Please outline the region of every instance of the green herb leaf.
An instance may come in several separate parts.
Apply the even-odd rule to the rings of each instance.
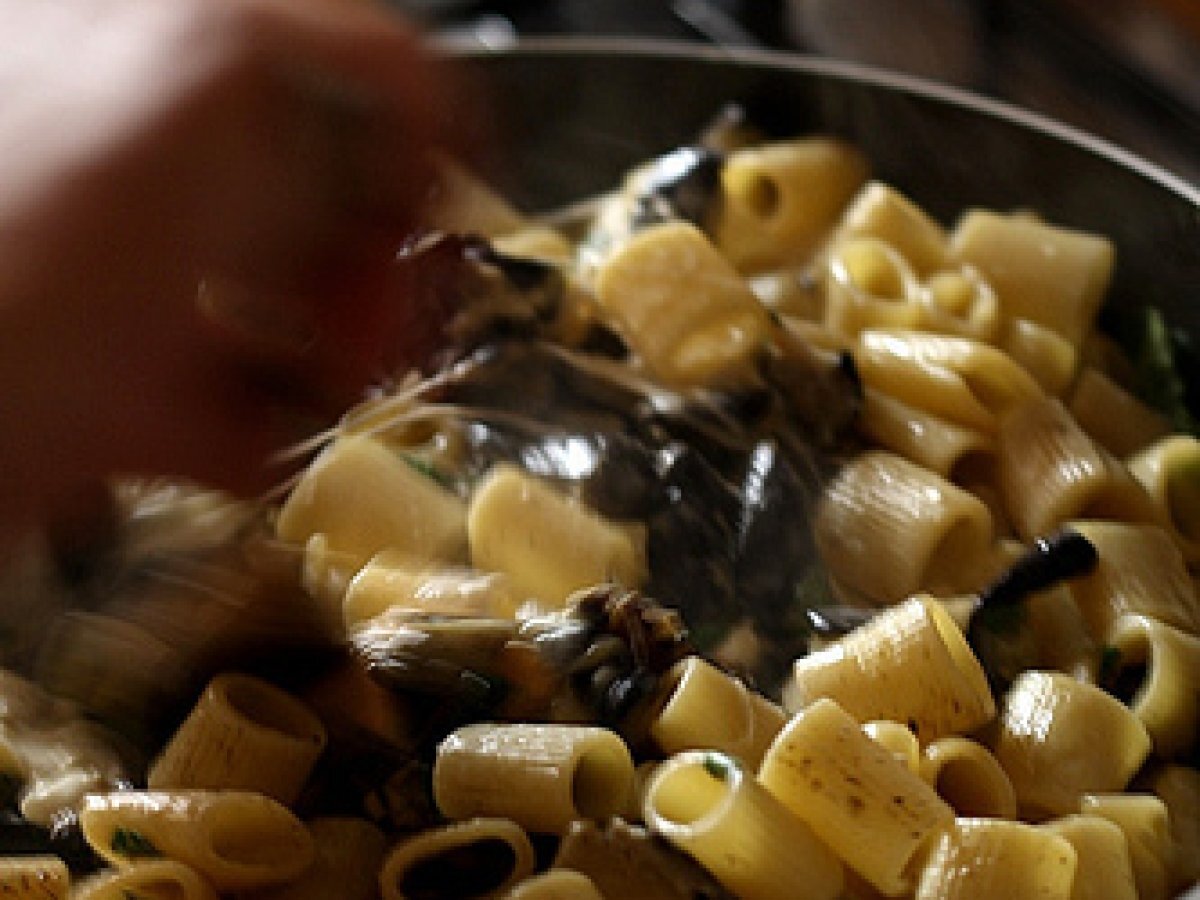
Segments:
[[[128,829],[118,827],[114,831],[111,841],[111,849],[113,853],[130,859],[151,858],[161,857],[161,853],[151,841],[138,832]]]
[[[400,453],[401,458],[416,471],[427,478],[446,488],[451,487],[451,479],[428,461],[416,455],[409,453]]]
[[[716,780],[724,782],[730,779],[737,764],[732,758],[710,752],[704,756],[704,768],[709,775]]]
[[[1179,368],[1178,352],[1181,336],[1169,326],[1159,309],[1146,308],[1143,314],[1140,337],[1134,357],[1137,376],[1137,389],[1144,400],[1165,414],[1177,431],[1195,434],[1199,431],[1197,421],[1187,404],[1187,389]]]

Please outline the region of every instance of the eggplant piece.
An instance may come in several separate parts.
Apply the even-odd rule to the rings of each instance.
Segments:
[[[636,229],[671,220],[689,221],[703,230],[714,215],[721,197],[721,172],[725,155],[707,146],[683,146],[652,161],[634,180],[632,227]]]
[[[615,818],[602,826],[592,822],[576,821],[560,845],[552,866],[576,870],[589,877],[605,897],[645,900],[737,900],[698,863],[659,837],[642,828]]]
[[[28,856],[49,855],[58,857],[65,862],[73,878],[78,878],[101,869],[105,864],[84,838],[78,819],[74,814],[61,816],[52,827],[43,827],[27,821],[11,808],[0,809],[0,852],[9,856]]]

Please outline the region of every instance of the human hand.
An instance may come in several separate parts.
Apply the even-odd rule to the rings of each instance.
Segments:
[[[181,475],[240,490],[258,489],[278,477],[263,461],[295,434],[296,415],[331,414],[375,375],[385,354],[417,359],[427,348],[404,345],[404,320],[414,315],[385,290],[392,253],[414,218],[425,183],[425,150],[439,138],[437,106],[447,95],[442,72],[423,54],[415,37],[381,7],[353,0],[0,0],[0,270],[0,490],[8,519],[35,516],[78,485],[114,472]],[[196,301],[201,276],[217,286],[207,313]]]

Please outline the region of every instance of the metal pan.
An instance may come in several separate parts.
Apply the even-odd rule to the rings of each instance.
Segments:
[[[491,180],[526,210],[546,209],[610,188],[629,165],[693,138],[726,103],[743,103],[759,125],[778,135],[819,131],[844,136],[866,151],[879,178],[893,184],[947,222],[968,205],[1034,209],[1053,222],[1107,234],[1119,248],[1112,300],[1116,305],[1155,304],[1170,320],[1200,336],[1200,188],[1104,141],[1038,115],[961,91],[861,66],[768,52],[718,50],[698,45],[644,41],[563,38],[527,41],[503,52],[469,51],[460,53],[488,100],[488,123],[502,146]]]

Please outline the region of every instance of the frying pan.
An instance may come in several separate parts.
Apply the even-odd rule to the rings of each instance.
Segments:
[[[507,51],[458,51],[486,100],[487,128],[500,147],[487,177],[524,210],[544,210],[612,188],[628,166],[693,139],[725,104],[741,103],[755,124],[775,136],[820,132],[843,136],[867,152],[876,177],[897,187],[946,223],[971,204],[1001,209],[1030,208],[1056,223],[1100,232],[1113,239],[1119,251],[1111,301],[1119,307],[1143,303],[1159,306],[1168,320],[1200,336],[1200,188],[1107,142],[1044,117],[959,90],[868,67],[794,55],[710,48],[702,45],[620,39],[551,38],[526,41]]]

